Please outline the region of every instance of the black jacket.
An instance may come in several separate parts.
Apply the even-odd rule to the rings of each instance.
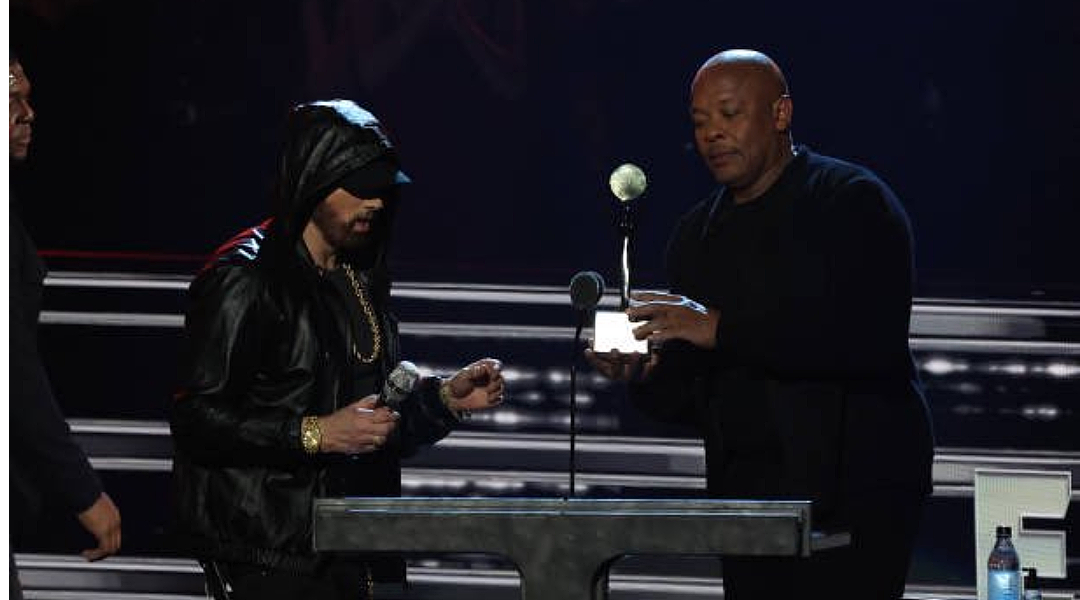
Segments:
[[[50,383],[39,353],[37,329],[46,269],[17,214],[10,212],[9,342],[10,394],[9,418],[10,446],[10,514],[13,534],[31,533],[45,496],[74,515],[92,506],[102,492],[102,486],[82,450],[71,438],[70,431],[53,395]]]
[[[183,544],[197,557],[258,564],[303,572],[317,566],[311,539],[312,504],[315,497],[328,494],[328,467],[350,461],[345,457],[322,454],[310,457],[302,449],[299,432],[303,415],[326,415],[358,398],[348,397],[347,363],[355,332],[341,303],[328,301],[337,290],[316,271],[299,236],[312,210],[341,176],[376,158],[393,155],[383,136],[338,107],[307,105],[294,112],[285,152],[277,218],[234,238],[222,248],[191,285],[181,387],[172,404],[170,421],[176,446],[174,473],[180,534]],[[438,379],[426,377],[403,405],[398,430],[379,453],[392,468],[371,469],[370,477],[393,479],[370,486],[388,493],[400,492],[399,458],[446,435],[456,420],[438,398]],[[383,377],[399,360],[397,326],[385,303],[389,291],[373,294],[385,341],[379,365]],[[368,290],[378,285],[379,260],[349,259],[361,274]],[[365,469],[368,461],[357,461],[355,469]]]
[[[668,268],[672,290],[720,311],[716,350],[705,351],[680,342],[664,346],[658,371],[649,383],[631,387],[634,403],[657,416],[685,419],[699,426],[705,438],[709,492],[714,496],[771,498],[790,497],[814,499],[816,518],[842,523],[847,502],[855,495],[882,488],[929,490],[933,443],[929,417],[908,345],[913,270],[910,231],[905,212],[889,188],[868,170],[802,149],[763,197],[738,206],[724,189],[691,209],[679,223],[668,249]]]

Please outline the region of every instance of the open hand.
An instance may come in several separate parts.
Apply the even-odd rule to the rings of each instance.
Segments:
[[[651,292],[635,292],[630,297],[641,303],[626,309],[631,322],[645,322],[634,329],[634,335],[638,340],[646,339],[654,343],[662,343],[668,340],[681,339],[704,349],[713,349],[716,345],[716,333],[719,320],[719,311],[708,308],[684,296]]]
[[[119,511],[108,495],[103,492],[89,508],[78,514],[78,519],[81,525],[97,539],[99,545],[95,548],[85,550],[80,554],[87,560],[93,562],[114,554],[119,550],[121,543],[121,519]]]
[[[588,361],[596,370],[609,379],[620,381],[642,381],[647,379],[659,361],[659,354],[655,352],[645,354],[636,352],[630,353],[620,353],[616,348],[608,352],[598,353],[590,349],[585,349],[585,356]]]

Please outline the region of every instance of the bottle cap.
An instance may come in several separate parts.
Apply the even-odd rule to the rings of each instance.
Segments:
[[[1011,527],[1007,526],[1003,526],[999,525],[996,529],[996,536],[1011,536]]]
[[[1033,590],[1037,589],[1037,569],[1033,567],[1023,568],[1024,576],[1024,589],[1029,590]]]

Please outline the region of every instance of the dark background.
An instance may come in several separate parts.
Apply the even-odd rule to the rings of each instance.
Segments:
[[[865,164],[891,184],[909,211],[916,234],[919,296],[1080,299],[1076,239],[1080,111],[1076,111],[1080,49],[1080,5],[1072,0],[1037,2],[724,2],[713,0],[400,0],[267,2],[259,0],[14,0],[10,32],[33,82],[38,119],[30,160],[12,181],[33,234],[43,249],[154,254],[179,271],[195,266],[166,260],[204,255],[234,232],[264,218],[284,113],[295,102],[334,96],[353,98],[380,116],[392,134],[415,183],[406,195],[394,253],[397,279],[563,285],[578,269],[598,269],[614,282],[616,207],[605,182],[613,167],[630,160],[646,169],[651,187],[637,207],[636,285],[663,285],[662,250],[676,217],[709,191],[710,178],[694,152],[686,109],[688,81],[701,62],[720,48],[753,47],[769,53],[786,71],[795,101],[795,139],[818,151]]]
[[[614,284],[616,204],[607,189],[608,173],[621,162],[635,161],[650,175],[650,191],[637,205],[636,285],[663,285],[662,250],[675,219],[710,190],[710,178],[693,150],[686,104],[689,79],[702,61],[721,48],[750,47],[768,52],[785,69],[795,99],[795,141],[869,166],[893,186],[910,213],[916,236],[918,294],[925,297],[1080,300],[1077,233],[1080,187],[1073,173],[1080,157],[1080,1],[798,2],[687,0],[12,0],[10,32],[33,83],[38,118],[30,160],[13,174],[13,189],[31,230],[55,271],[65,268],[64,257],[90,253],[76,268],[194,272],[200,259],[234,232],[265,218],[284,114],[296,102],[335,96],[353,98],[382,117],[415,183],[406,194],[394,263],[398,280],[565,285],[575,271],[597,268]],[[931,401],[939,448],[1070,453],[1076,449],[1076,377],[1046,374],[1076,364],[1071,355],[1019,355],[1004,347],[1000,354],[915,352]],[[66,415],[73,418],[162,420],[172,386],[178,336],[158,328],[43,327],[42,346]],[[532,383],[519,383],[513,408],[547,420],[492,429],[510,434],[564,431],[565,387],[565,350],[556,343],[514,338],[465,342],[413,337],[411,352],[439,365],[457,365],[466,356],[494,355],[538,375]],[[911,581],[972,586],[975,569],[970,497],[933,497],[920,537]],[[125,511],[125,554],[158,556],[173,552],[160,499],[169,496],[166,473],[106,472],[106,484]],[[49,288],[46,309],[124,311],[177,314],[185,304],[178,292],[150,300],[133,292]],[[578,421],[592,435],[670,435],[657,422],[635,420],[616,389],[602,388]],[[564,326],[571,318],[568,307],[498,307],[484,303],[449,309],[465,322],[524,322]],[[70,518],[64,535],[41,535],[37,551],[82,543]],[[448,304],[397,305],[407,323],[429,320]],[[1073,319],[1048,317],[1048,341],[1077,339]],[[922,367],[943,357],[965,368],[940,375]],[[1031,407],[1061,411],[1054,419],[1028,416]],[[1077,532],[1077,510],[1066,523],[1049,528]]]

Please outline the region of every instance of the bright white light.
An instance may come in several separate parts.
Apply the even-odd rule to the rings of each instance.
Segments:
[[[1015,376],[1022,376],[1027,374],[1028,370],[1028,365],[1022,362],[1010,362],[995,366],[997,368],[992,368],[992,371],[1004,372],[1004,373]]]
[[[951,412],[958,415],[965,416],[971,416],[986,414],[986,407],[974,404],[959,404],[954,406]]]
[[[1080,364],[1065,362],[1055,362],[1045,365],[1045,373],[1053,377],[1064,378],[1076,377],[1080,376]]]
[[[972,382],[962,382],[952,387],[953,390],[958,393],[964,395],[980,395],[983,391],[982,386]]]
[[[509,426],[521,424],[526,420],[522,415],[515,411],[511,410],[498,410],[492,415],[492,419],[496,424]]]
[[[509,383],[531,382],[536,380],[540,377],[535,369],[526,369],[504,366],[502,372],[504,379]]]
[[[569,382],[569,374],[561,370],[556,370],[552,369],[547,371],[544,377],[549,384],[556,385],[560,385]]]
[[[612,380],[605,377],[599,373],[595,372],[590,374],[586,380],[593,387],[597,389],[605,389],[615,384]]]
[[[500,492],[513,491],[520,491],[525,488],[525,484],[521,482],[505,480],[484,480],[475,482],[477,488],[482,489]]]
[[[967,372],[970,368],[966,362],[952,360],[942,357],[936,357],[927,360],[923,364],[923,370],[934,375],[944,375],[956,372]]]
[[[465,479],[444,477],[438,478],[426,477],[411,477],[404,475],[402,477],[402,484],[403,488],[415,489],[418,488],[433,488],[457,490],[461,490],[466,488],[468,483]]]
[[[595,401],[595,397],[590,393],[586,391],[578,390],[576,393],[576,399],[579,407],[586,407],[592,405]],[[570,403],[570,398],[568,394],[564,396],[558,396],[552,399],[556,400],[561,404],[568,407]]]
[[[1052,404],[1041,404],[1039,405],[1026,405],[1022,407],[1021,412],[1024,417],[1031,420],[1044,421],[1053,421],[1058,419],[1061,415],[1061,408]]]
[[[518,394],[513,394],[510,401],[526,404],[541,404],[546,398],[544,394],[535,390],[530,391]]]

